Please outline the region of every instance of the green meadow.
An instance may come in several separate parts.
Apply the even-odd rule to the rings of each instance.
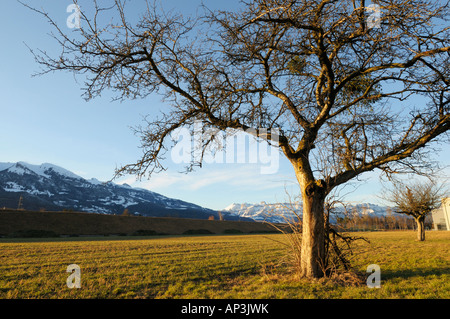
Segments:
[[[286,236],[281,234],[254,235],[226,235],[154,237],[114,237],[31,239],[0,239],[0,298],[105,298],[109,299],[124,298],[269,298],[450,298],[450,232],[426,232],[426,242],[417,242],[415,232],[409,231],[375,232],[357,233],[370,241],[356,241],[352,257],[353,271],[365,279],[368,265],[377,264],[381,269],[381,288],[370,288],[365,284],[345,280],[345,275],[332,279],[308,280],[297,278],[291,267]],[[71,273],[65,272],[69,264],[77,264],[81,270],[81,288],[69,289],[66,282]]]

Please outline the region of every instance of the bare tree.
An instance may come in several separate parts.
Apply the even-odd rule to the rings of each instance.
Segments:
[[[153,93],[162,93],[168,106],[162,116],[136,129],[142,136],[143,156],[137,162],[117,169],[117,174],[135,174],[140,177],[164,168],[161,162],[170,141],[170,133],[181,127],[191,127],[195,121],[202,121],[205,129],[251,129],[252,134],[279,147],[292,164],[301,190],[303,205],[301,267],[304,277],[323,277],[322,266],[325,256],[324,200],[334,188],[376,168],[387,174],[402,171],[416,171],[430,166],[423,149],[450,129],[449,98],[449,1],[378,0],[380,16],[374,16],[364,0],[243,0],[240,9],[233,12],[204,10],[204,14],[195,19],[162,12],[149,4],[140,21],[134,24],[128,21],[123,1],[116,0],[111,8],[100,8],[95,1],[94,15],[82,12],[81,28],[72,33],[57,25],[45,11],[33,9],[44,15],[55,29],[54,36],[61,46],[61,54],[54,55],[44,51],[34,52],[37,62],[43,66],[43,73],[64,70],[87,76],[83,93],[88,100],[108,89],[116,90],[118,99],[143,98]],[[214,143],[214,134],[203,142],[204,149]],[[107,24],[100,24],[102,14],[109,14]],[[201,160],[193,159],[192,166],[200,164]],[[271,129],[276,129],[277,134],[267,133]],[[117,13],[117,19],[110,17],[113,12]]]
[[[399,213],[414,217],[417,225],[417,241],[425,241],[425,220],[431,211],[439,207],[440,203],[446,192],[444,188],[444,184],[438,184],[432,181],[427,182],[418,182],[407,185],[397,182],[394,184],[394,188],[390,190],[384,191],[384,198],[395,205],[396,213]]]

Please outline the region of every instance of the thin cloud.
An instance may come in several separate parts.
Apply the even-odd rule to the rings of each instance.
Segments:
[[[215,185],[228,186],[239,189],[264,190],[282,188],[293,183],[292,177],[276,175],[265,175],[259,173],[259,168],[252,165],[228,165],[221,168],[203,168],[191,173],[187,174],[170,171],[165,171],[153,176],[149,180],[137,181],[134,177],[130,177],[120,180],[119,184],[126,183],[134,187],[139,187],[154,191],[162,190],[175,187],[181,189],[191,191],[198,191]]]

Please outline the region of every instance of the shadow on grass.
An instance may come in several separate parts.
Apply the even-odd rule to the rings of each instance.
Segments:
[[[382,279],[408,279],[416,277],[438,276],[445,275],[450,275],[450,267],[443,268],[434,268],[436,269],[423,268],[396,270],[388,270],[382,271]]]

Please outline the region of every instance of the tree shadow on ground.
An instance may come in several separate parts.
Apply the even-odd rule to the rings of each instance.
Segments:
[[[444,268],[437,268],[433,269],[427,268],[403,269],[401,270],[386,270],[381,272],[382,279],[407,279],[415,277],[439,276],[444,275],[450,275],[450,267],[446,267]]]

